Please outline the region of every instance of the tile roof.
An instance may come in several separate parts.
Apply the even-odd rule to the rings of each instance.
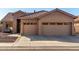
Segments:
[[[20,17],[20,18],[25,19],[27,19],[38,18],[43,15],[49,12],[45,11],[37,11],[39,12],[30,13],[25,16]]]
[[[13,13],[9,13],[0,21],[4,22],[2,21],[13,21],[14,15],[13,17]]]
[[[52,13],[56,11],[60,12],[73,18],[77,18],[77,17],[69,13],[64,11],[57,8],[53,10],[48,12],[49,11],[44,11],[44,10],[33,13],[31,13],[31,14],[20,17],[22,19],[27,19],[38,18],[43,17]]]
[[[26,12],[24,12],[20,10],[16,12],[12,13],[7,13],[12,15],[9,16],[16,17],[17,12],[18,13],[22,13],[23,14],[17,17],[19,19],[28,19],[39,18],[43,17],[52,13],[56,11],[60,12],[73,18],[77,18],[77,17],[71,14],[57,8],[51,11],[45,11],[45,10],[30,12],[32,13]],[[4,16],[3,20],[5,18]]]
[[[49,12],[51,13],[57,11],[69,16],[73,18],[76,18],[76,16],[64,11],[60,9],[57,8]]]

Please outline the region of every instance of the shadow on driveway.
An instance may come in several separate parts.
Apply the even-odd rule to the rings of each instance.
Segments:
[[[79,43],[79,36],[26,36],[32,40],[30,41],[56,41],[65,42],[78,43]]]

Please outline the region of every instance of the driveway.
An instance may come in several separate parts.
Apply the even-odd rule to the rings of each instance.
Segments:
[[[13,46],[79,46],[79,36],[22,36],[19,38],[20,39],[15,41]]]
[[[79,46],[79,36],[26,36],[27,39],[28,37],[30,41],[30,45],[33,46]]]
[[[15,37],[13,36],[19,37],[13,42],[7,42],[9,43],[5,42],[0,42],[0,49],[8,49],[6,48],[11,49],[16,49],[14,50],[19,49],[62,49],[60,48],[65,49],[75,49],[73,48],[78,49],[79,49],[79,35],[73,36],[35,36],[37,35],[33,36],[22,36],[18,34],[9,34],[7,36]]]
[[[0,42],[0,46],[79,46],[79,35],[75,36],[35,36],[37,35],[29,36],[22,36],[18,34],[2,34],[4,35],[3,38],[4,36],[11,37],[19,37],[17,38],[16,38],[14,42]],[[6,37],[5,38],[7,41]],[[9,38],[8,37],[8,39],[9,39]],[[11,40],[12,40],[12,39],[11,38]]]
[[[66,42],[75,43],[79,43],[79,36],[28,36],[26,37],[30,38],[31,41],[53,41]]]

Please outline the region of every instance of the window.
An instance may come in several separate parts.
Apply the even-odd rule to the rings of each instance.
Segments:
[[[72,22],[69,22],[69,24],[72,24]]]
[[[38,23],[24,23],[24,25],[36,25]]]
[[[57,23],[50,22],[52,23],[48,23],[51,25],[55,25]]]
[[[64,25],[68,25],[68,23],[64,23]]]
[[[63,23],[57,23],[57,25],[63,25]]]
[[[64,25],[68,25],[72,23],[70,22],[65,22]]]
[[[33,25],[37,25],[37,23],[33,23]]]
[[[26,25],[26,23],[23,24]]]
[[[31,23],[31,25],[36,25],[38,23]]]
[[[24,25],[29,25],[31,23],[24,23]]]
[[[44,25],[48,25],[48,23],[41,23]]]
[[[30,25],[30,23],[25,23],[28,25]]]

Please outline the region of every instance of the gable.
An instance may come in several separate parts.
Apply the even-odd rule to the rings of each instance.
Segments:
[[[16,17],[19,17],[25,15],[26,15],[26,13],[20,10],[12,14]]]
[[[54,11],[56,12],[53,12],[41,18],[41,20],[45,21],[49,21],[47,22],[51,21],[55,21],[58,22],[56,21],[61,22],[71,22],[75,20],[71,17],[65,14],[58,11]]]
[[[69,13],[64,11],[57,8],[51,11],[46,14],[42,15],[41,16],[40,18],[44,17],[51,14],[55,12],[60,12],[61,13],[74,19],[77,18],[77,17]]]
[[[50,12],[50,13],[55,12],[59,12],[64,14],[73,18],[75,18],[77,17],[69,13],[64,11],[57,8],[51,11]]]
[[[14,18],[12,14],[13,13],[9,13],[1,20],[4,21],[13,21],[13,17]]]

